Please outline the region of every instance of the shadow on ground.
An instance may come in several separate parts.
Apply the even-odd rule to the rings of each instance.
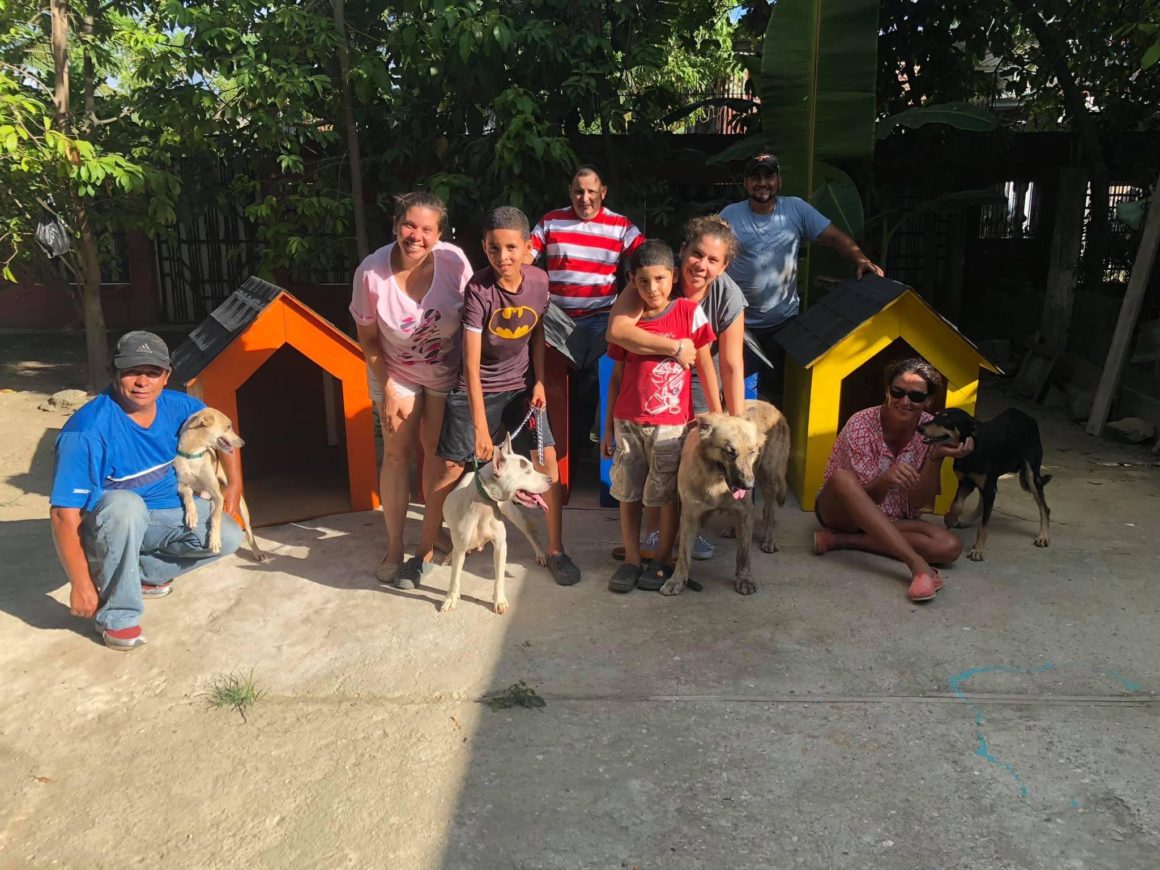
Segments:
[[[69,606],[51,595],[68,584],[63,572],[56,564],[50,524],[47,518],[42,520],[17,520],[0,523],[0,549],[5,563],[4,580],[0,582],[0,611],[8,613],[33,628],[51,631],[66,630],[96,639],[89,624],[70,615]],[[64,602],[69,601],[66,588],[62,594]]]
[[[81,333],[66,333],[57,335],[34,334],[5,335],[0,343],[0,389],[49,393],[71,388],[83,389],[85,385],[85,359],[84,338]]]
[[[52,481],[54,470],[54,450],[56,440],[61,430],[57,428],[50,428],[45,430],[37,444],[29,462],[28,471],[18,474],[9,475],[6,480],[8,484],[25,494],[47,496],[51,494]]]

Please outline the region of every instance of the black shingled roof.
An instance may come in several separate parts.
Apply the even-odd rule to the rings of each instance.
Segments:
[[[905,284],[868,273],[860,279],[846,279],[778,332],[775,337],[789,356],[804,368],[842,340],[854,330],[911,288]]]
[[[172,356],[173,377],[178,384],[185,385],[199,374],[239,335],[264,311],[283,289],[258,278],[250,277],[209,315],[188,337]]]

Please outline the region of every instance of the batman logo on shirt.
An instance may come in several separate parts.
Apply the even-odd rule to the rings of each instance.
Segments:
[[[515,306],[497,309],[493,312],[488,325],[489,332],[502,339],[513,340],[521,338],[530,333],[536,326],[538,322],[538,316],[533,308],[526,306]]]

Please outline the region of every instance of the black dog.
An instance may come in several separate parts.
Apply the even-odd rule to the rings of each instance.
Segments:
[[[982,520],[976,540],[967,558],[982,562],[987,538],[987,528],[997,491],[997,481],[1002,474],[1018,472],[1021,485],[1035,500],[1040,514],[1040,530],[1033,543],[1039,548],[1050,545],[1050,512],[1044,497],[1044,487],[1051,479],[1051,475],[1041,475],[1043,450],[1037,423],[1032,417],[1016,409],[1008,409],[989,422],[981,422],[960,409],[952,408],[943,411],[918,428],[927,443],[943,443],[956,446],[968,437],[974,438],[973,451],[965,457],[954,460],[953,469],[959,484],[953,503],[945,519],[947,528],[955,525],[965,500],[976,487],[981,491],[979,505],[971,519],[956,526],[962,528],[970,525],[982,514]]]

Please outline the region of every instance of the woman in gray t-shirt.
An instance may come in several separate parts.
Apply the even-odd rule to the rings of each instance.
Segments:
[[[737,243],[729,224],[718,215],[693,218],[685,225],[683,242],[680,249],[676,289],[687,298],[699,303],[718,338],[713,347],[714,362],[718,370],[725,407],[730,414],[740,415],[745,408],[744,363],[744,319],[745,297],[736,283],[724,271],[737,254]],[[636,293],[622,293],[612,308],[607,331],[607,339],[633,353],[672,356],[688,368],[695,353],[688,341],[682,342],[647,332],[637,326],[643,308]],[[693,372],[693,409],[696,414],[707,411],[699,379]]]
[[[737,254],[737,243],[730,225],[718,215],[693,218],[685,225],[683,242],[680,249],[676,290],[700,305],[718,338],[712,350],[726,410],[733,415],[741,415],[745,409],[744,336],[745,297],[736,283],[724,271]],[[606,335],[608,340],[634,353],[674,357],[687,368],[693,361],[696,352],[689,340],[681,341],[647,332],[636,325],[643,311],[638,293],[620,293],[611,311]],[[696,414],[707,410],[699,378],[692,372],[693,409]],[[713,555],[714,545],[698,534],[693,550],[694,559],[707,559]],[[646,511],[647,528],[656,529],[658,524],[657,510],[650,509]],[[642,542],[642,555],[655,547],[655,530]]]

